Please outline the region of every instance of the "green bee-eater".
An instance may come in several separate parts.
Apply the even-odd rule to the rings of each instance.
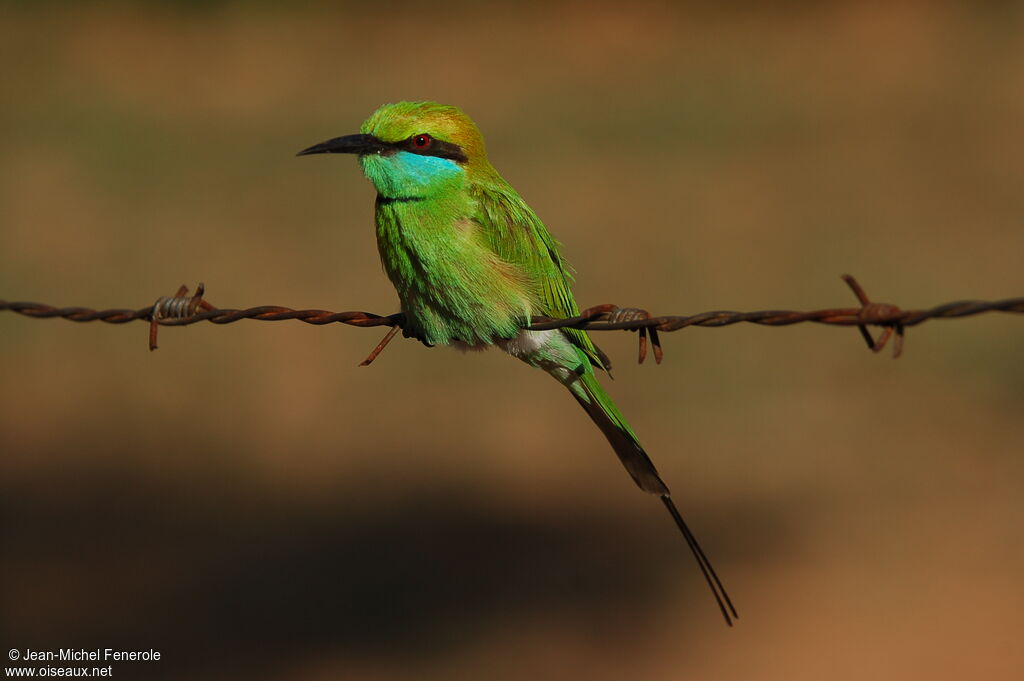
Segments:
[[[533,314],[566,318],[579,312],[571,291],[571,268],[559,252],[559,246],[530,207],[490,164],[479,128],[460,109],[431,102],[402,102],[382,106],[363,123],[360,134],[338,137],[302,150],[299,155],[326,153],[357,154],[364,173],[377,189],[375,218],[378,248],[384,269],[397,290],[405,320],[404,331],[430,345],[449,345],[477,350],[495,345],[514,357],[545,371],[566,387],[604,434],[636,484],[643,490],[660,497],[689,545],[728,624],[737,614],[715,572],[670,497],[669,491],[626,420],[596,379],[594,368],[607,370],[607,361],[583,330],[523,331]]]

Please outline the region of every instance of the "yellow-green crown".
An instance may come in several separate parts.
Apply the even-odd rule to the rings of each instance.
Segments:
[[[457,107],[429,101],[403,102],[382,105],[361,126],[361,133],[372,135],[384,142],[397,142],[419,134],[427,134],[436,139],[455,144],[462,148],[471,163],[486,160],[486,152],[482,135],[473,121]]]

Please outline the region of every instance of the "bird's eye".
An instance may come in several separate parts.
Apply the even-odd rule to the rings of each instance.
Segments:
[[[420,134],[413,137],[412,142],[414,148],[423,150],[429,148],[432,142],[431,136],[427,134]]]

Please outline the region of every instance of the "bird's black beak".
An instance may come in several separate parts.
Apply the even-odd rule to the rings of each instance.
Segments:
[[[356,134],[331,139],[309,147],[299,152],[296,156],[327,153],[344,153],[361,155],[375,153],[385,150],[387,146],[371,134]]]

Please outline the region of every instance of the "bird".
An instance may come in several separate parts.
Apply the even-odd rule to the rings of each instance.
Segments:
[[[567,389],[602,432],[639,489],[660,498],[689,547],[728,626],[739,616],[714,568],[676,506],[668,488],[624,416],[598,381],[596,372],[610,370],[609,361],[583,330],[564,328],[540,331],[524,329],[534,315],[565,318],[580,312],[572,292],[575,273],[561,253],[559,245],[534,211],[490,163],[482,134],[475,123],[458,107],[427,101],[405,101],[381,105],[362,125],[359,133],[332,138],[304,149],[296,155],[347,154],[356,155],[364,173],[376,189],[375,216],[377,243],[381,262],[400,299],[404,333],[430,346],[452,346],[469,351],[494,347],[552,376]]]

